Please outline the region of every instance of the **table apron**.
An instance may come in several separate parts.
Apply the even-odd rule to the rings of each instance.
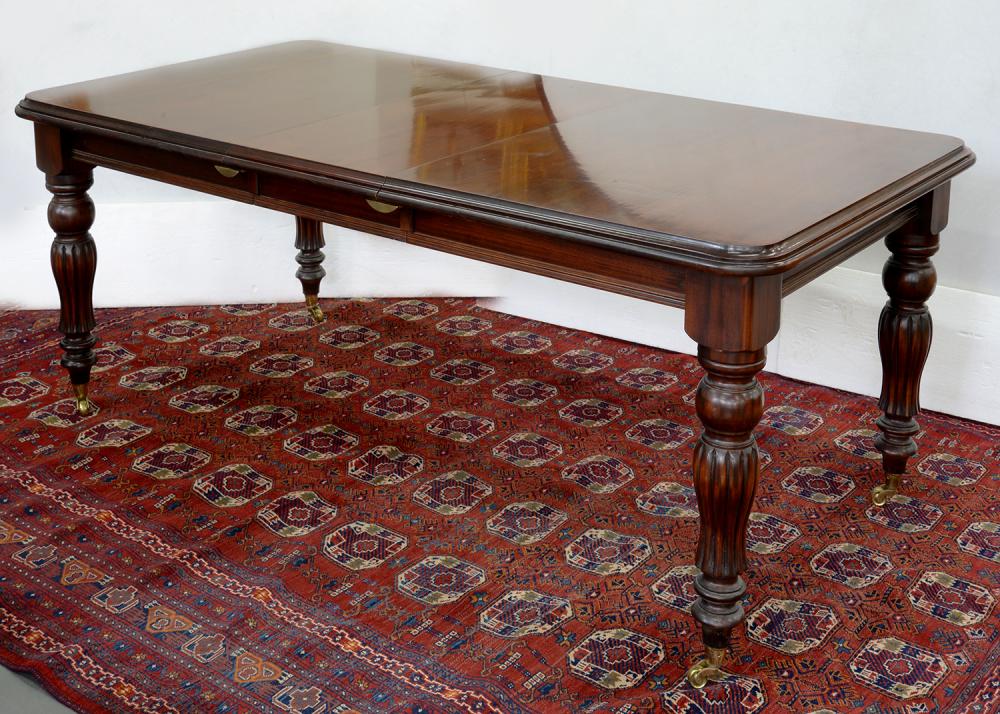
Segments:
[[[662,256],[638,254],[624,246],[618,251],[609,242],[583,241],[560,235],[558,231],[533,229],[492,220],[458,215],[447,205],[436,211],[432,205],[404,206],[385,214],[370,204],[379,194],[377,187],[327,182],[269,172],[266,168],[245,168],[245,162],[230,161],[226,155],[209,152],[182,153],[166,148],[139,144],[104,135],[74,132],[71,155],[80,161],[226,198],[256,205],[480,261],[679,308],[685,305],[685,276],[692,272],[715,272],[714,266],[693,266],[686,260],[676,262]],[[782,274],[782,295],[789,294],[911,220],[917,210],[911,202],[868,225],[842,228],[849,240],[835,241],[834,247],[795,264]],[[231,169],[226,176],[218,168]]]
[[[221,155],[190,156],[167,149],[134,144],[98,135],[77,134],[73,139],[72,157],[87,163],[202,192],[393,239],[476,260],[667,305],[682,307],[684,303],[684,276],[690,268],[655,257],[640,255],[544,233],[451,215],[448,211],[403,206],[389,213],[379,212],[369,202],[377,195],[374,189],[363,187],[354,189],[242,167]],[[230,168],[237,173],[227,178],[216,167]]]

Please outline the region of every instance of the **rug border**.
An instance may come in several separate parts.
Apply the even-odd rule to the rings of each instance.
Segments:
[[[14,672],[31,677],[44,691],[65,706],[77,712],[84,712],[88,714],[105,714],[114,711],[86,697],[60,679],[53,665],[49,663],[51,656],[43,660],[34,660],[18,654],[0,642],[0,664]]]

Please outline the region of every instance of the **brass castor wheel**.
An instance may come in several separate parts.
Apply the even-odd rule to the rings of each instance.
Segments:
[[[696,689],[702,689],[710,682],[718,682],[726,677],[726,673],[721,669],[726,653],[726,649],[707,647],[705,657],[693,665],[686,673],[687,681]]]
[[[78,413],[82,416],[86,416],[90,414],[91,410],[91,406],[88,397],[88,384],[76,384],[73,385]]]
[[[318,296],[312,295],[307,295],[305,298],[307,309],[314,320],[317,324],[323,322],[325,318],[324,314],[318,303]]]
[[[900,482],[901,474],[886,474],[886,479],[884,483],[876,487],[872,491],[872,503],[877,506],[883,506],[896,495],[899,493]]]

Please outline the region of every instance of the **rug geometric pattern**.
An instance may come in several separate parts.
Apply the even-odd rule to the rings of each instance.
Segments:
[[[747,626],[738,629],[726,678],[697,692],[682,676],[702,648],[690,607],[698,520],[689,468],[699,427],[690,398],[702,372],[693,358],[481,309],[469,299],[323,300],[327,321],[317,326],[298,304],[100,310],[92,415],[75,415],[59,360],[54,311],[0,313],[0,663],[35,674],[54,695],[80,711],[205,712],[684,712],[991,712],[1000,707],[1000,429],[925,413],[904,494],[884,509],[872,509],[868,494],[881,475],[870,445],[878,414],[876,400],[764,374],[767,409],[757,437],[766,453],[748,538]]]

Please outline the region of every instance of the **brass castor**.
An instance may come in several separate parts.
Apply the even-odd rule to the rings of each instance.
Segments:
[[[323,312],[318,303],[318,295],[307,295],[305,298],[306,307],[316,323],[320,323],[324,321],[325,317]]]
[[[710,682],[718,682],[725,678],[726,674],[721,668],[726,654],[726,649],[706,647],[705,657],[693,665],[686,673],[686,677],[691,686],[697,689],[702,689]]]
[[[88,397],[88,384],[76,384],[73,385],[78,413],[82,416],[86,416],[90,414],[91,410],[91,406]]]
[[[901,474],[886,474],[885,482],[872,490],[872,503],[877,506],[883,506],[893,497],[899,493]]]

